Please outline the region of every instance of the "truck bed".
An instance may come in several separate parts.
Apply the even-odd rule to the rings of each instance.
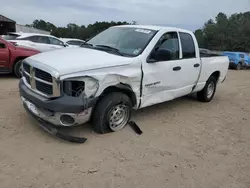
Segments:
[[[221,55],[213,53],[208,53],[200,52],[200,56],[201,58],[204,57],[211,57],[224,56],[222,55]]]

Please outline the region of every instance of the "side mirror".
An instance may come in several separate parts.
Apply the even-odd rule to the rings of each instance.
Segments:
[[[151,53],[150,60],[149,59],[148,63],[153,63],[159,61],[166,61],[171,60],[171,52],[169,50],[163,49],[158,49],[158,50]]]

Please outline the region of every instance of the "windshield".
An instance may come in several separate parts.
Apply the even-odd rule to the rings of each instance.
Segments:
[[[143,52],[143,51],[147,45],[156,33],[157,31],[154,30],[144,29],[124,27],[112,27],[102,32],[88,41],[88,44],[92,44],[94,46],[100,46],[98,45],[111,47],[117,50],[121,53],[125,55],[134,56],[136,56]]]

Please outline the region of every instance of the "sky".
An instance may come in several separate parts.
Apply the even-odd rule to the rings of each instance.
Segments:
[[[220,12],[226,13],[228,15],[235,13],[250,11],[250,0],[0,0],[0,14],[14,20],[19,24],[31,24],[36,19],[42,19],[50,22],[58,26],[65,26],[69,23],[75,23],[79,25],[87,25],[99,21],[125,21],[130,22],[135,21],[139,24],[171,26],[181,27],[181,28],[193,30],[200,28],[210,18],[214,19],[216,15]]]

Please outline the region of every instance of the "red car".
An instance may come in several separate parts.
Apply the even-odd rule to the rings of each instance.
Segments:
[[[14,46],[14,45],[1,38],[0,39],[0,73],[5,74],[9,73],[13,73],[15,75],[20,78],[21,76],[21,70],[22,60],[30,56],[40,53],[39,51],[32,49]]]

